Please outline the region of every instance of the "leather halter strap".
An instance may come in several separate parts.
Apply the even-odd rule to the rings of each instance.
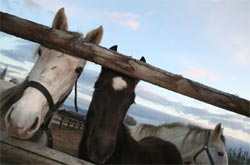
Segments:
[[[203,152],[205,150],[207,154],[210,161],[211,165],[214,165],[215,164],[212,157],[210,152],[208,148],[208,144],[211,133],[211,131],[209,131],[204,145],[194,156],[194,161],[196,161],[197,156]]]
[[[38,90],[43,94],[47,101],[49,107],[49,111],[46,115],[44,121],[45,122],[41,125],[40,130],[37,131],[37,136],[43,132],[44,130],[47,136],[48,143],[48,147],[53,148],[53,139],[52,134],[49,128],[48,127],[49,124],[54,112],[55,112],[56,108],[52,97],[48,90],[40,83],[35,81],[29,81],[26,86],[25,88],[32,87]]]
[[[47,89],[40,83],[35,81],[29,81],[25,87],[25,89],[29,87],[32,87],[38,90],[43,94],[46,99],[49,106],[49,111],[46,115],[43,123],[40,128],[34,136],[36,136],[40,137],[44,130],[47,136],[48,143],[48,147],[53,148],[53,137],[50,129],[49,128],[49,124],[52,118],[54,113],[61,104],[63,103],[70,93],[70,92],[60,101],[55,104],[51,95]],[[78,112],[77,99],[77,83],[82,71],[81,71],[77,77],[76,81],[75,82],[75,99],[74,104],[75,102],[75,108],[76,112]]]
[[[54,102],[50,93],[49,92],[42,84],[35,81],[29,81],[26,87],[26,88],[31,87],[35,88],[41,92],[44,96],[46,99],[49,106],[49,110],[53,111],[55,106],[54,103]]]

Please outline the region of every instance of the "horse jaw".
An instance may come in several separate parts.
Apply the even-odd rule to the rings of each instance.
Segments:
[[[8,135],[22,139],[27,139],[31,138],[40,127],[48,110],[48,107],[47,102],[45,98],[41,93],[41,92],[36,89],[32,88],[27,88],[23,95],[23,97],[11,106],[6,115],[4,120],[6,128],[6,133],[7,131]]]

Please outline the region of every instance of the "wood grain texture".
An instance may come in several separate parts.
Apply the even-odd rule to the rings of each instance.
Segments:
[[[54,29],[26,20],[17,17],[6,13],[0,12],[0,30],[6,33],[32,41],[39,43],[49,48],[55,49],[72,55],[73,56],[85,59],[96,63],[133,77],[143,80],[161,87],[184,95],[216,106],[245,116],[250,117],[250,101],[246,99],[206,86],[202,84],[172,73],[162,70],[151,65],[143,63],[130,57],[87,42],[80,38],[67,32]]]
[[[75,165],[92,164],[87,162],[71,156],[67,154],[51,149],[29,141],[24,141],[13,138],[7,136],[2,133],[0,133],[0,149],[1,147],[0,157],[1,163],[4,163],[9,164],[7,163],[16,164],[51,164],[55,165],[60,164]]]

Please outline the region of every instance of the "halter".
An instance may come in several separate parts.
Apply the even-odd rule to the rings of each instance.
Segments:
[[[49,111],[46,115],[43,123],[39,129],[35,134],[33,137],[40,137],[44,130],[46,134],[48,142],[48,147],[53,148],[53,137],[51,131],[48,127],[54,113],[57,109],[59,105],[61,105],[62,101],[63,103],[70,93],[70,91],[65,97],[65,98],[55,104],[51,95],[47,89],[40,83],[35,81],[29,81],[25,87],[24,89],[29,88],[27,87],[32,87],[38,90],[43,94],[47,101],[49,107]],[[74,100],[75,105],[75,109],[78,113],[77,98],[77,82],[81,74],[80,72],[75,82],[75,102]]]
[[[204,145],[194,156],[194,161],[196,161],[197,156],[203,152],[205,150],[207,154],[210,161],[211,165],[214,165],[215,164],[211,155],[208,148],[208,143],[211,133],[209,130],[206,140],[206,141]]]
[[[43,132],[44,130],[47,136],[48,143],[48,147],[53,148],[53,139],[51,131],[48,127],[48,126],[53,115],[56,110],[56,106],[57,108],[59,104],[59,102],[55,105],[51,95],[47,89],[40,83],[35,81],[29,81],[25,87],[25,89],[29,87],[35,88],[36,89],[40,91],[46,99],[49,107],[49,112],[47,113],[45,117],[44,122],[41,126],[37,132],[38,133],[35,133],[34,137],[36,136],[40,137]]]

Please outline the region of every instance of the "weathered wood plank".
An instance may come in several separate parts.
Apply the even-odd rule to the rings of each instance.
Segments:
[[[77,165],[77,164],[81,165],[86,164],[92,164],[87,162],[58,151],[45,147],[29,141],[23,141],[13,138],[7,136],[2,133],[0,133],[0,156],[1,164],[4,163],[25,164],[51,164],[55,165],[60,164]]]
[[[239,97],[204,85],[178,75],[173,74],[150,65],[142,63],[129,57],[102,47],[87,43],[82,39],[63,31],[61,31],[26,20],[17,17],[6,13],[1,12],[0,15],[1,22],[0,23],[0,30],[7,33],[32,41],[37,42],[47,47],[71,54],[73,56],[85,59],[107,67],[117,71],[148,82],[190,97],[237,113],[245,116],[250,117],[250,101]]]

